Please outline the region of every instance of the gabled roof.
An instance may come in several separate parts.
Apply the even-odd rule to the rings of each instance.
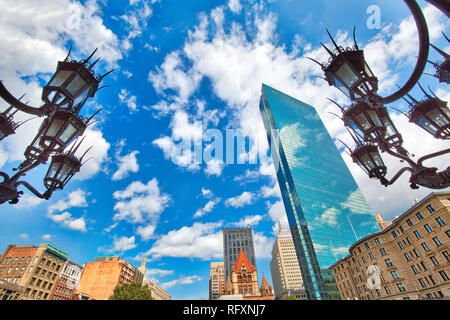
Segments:
[[[225,288],[224,290],[225,294],[232,294],[233,289],[231,281],[229,277],[227,277],[227,282],[226,280]]]
[[[238,257],[235,264],[232,269],[232,270],[236,272],[240,272],[242,268],[242,265],[244,265],[246,269],[247,272],[253,272],[255,267],[251,264],[243,250],[240,250]]]
[[[260,290],[261,294],[265,292],[266,290],[271,293],[272,293],[272,288],[268,282],[263,272],[262,282],[261,283]]]

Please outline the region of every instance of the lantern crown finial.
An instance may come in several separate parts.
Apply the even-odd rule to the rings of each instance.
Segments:
[[[341,49],[337,44],[331,35],[328,29],[326,27],[326,32],[327,32],[330,38],[336,49],[340,52],[341,52]]]

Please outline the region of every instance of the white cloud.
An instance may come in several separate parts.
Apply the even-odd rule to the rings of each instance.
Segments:
[[[229,0],[228,3],[229,8],[232,12],[237,13],[239,13],[241,11],[242,7],[241,3],[240,5],[240,0]]]
[[[206,166],[205,170],[204,170],[207,175],[211,175],[220,176],[222,173],[223,169],[225,165],[223,161],[222,160],[214,159],[207,162],[206,161]]]
[[[72,214],[66,211],[60,214],[53,214],[49,213],[48,212],[47,217],[66,228],[82,232],[86,232],[87,231],[86,227],[86,223],[84,217],[78,218],[72,218]]]
[[[43,240],[47,240],[47,241],[51,239],[51,235],[49,234],[44,234],[42,237]]]
[[[250,192],[244,191],[241,195],[227,199],[225,202],[226,207],[227,206],[231,206],[235,208],[243,207],[243,206],[247,205],[252,204],[254,199],[255,199],[255,195],[254,194]]]
[[[117,201],[114,207],[115,214],[113,218],[115,221],[125,220],[131,223],[141,223],[148,222],[154,225],[159,221],[160,215],[169,204],[170,196],[161,192],[159,188],[157,179],[154,178],[145,184],[139,181],[132,182],[125,190],[117,191],[113,193],[113,196]]]
[[[214,208],[221,200],[220,198],[215,198],[215,199],[208,201],[203,208],[198,209],[194,215],[193,218],[199,218],[212,211]]]
[[[194,276],[189,276],[181,277],[181,278],[166,282],[162,283],[161,286],[165,289],[169,289],[177,285],[186,285],[194,283],[196,281],[200,281],[203,279],[202,278],[196,275],[192,275]]]
[[[22,233],[18,235],[18,237],[24,240],[28,240],[29,239],[29,235],[25,233]]]
[[[119,252],[123,253],[124,252],[132,249],[136,247],[138,245],[136,244],[135,243],[135,237],[133,236],[129,237],[123,236],[122,237],[116,238],[114,241],[113,245],[109,250],[108,248],[107,252],[112,253]]]
[[[116,160],[118,163],[118,169],[113,175],[111,179],[114,180],[120,180],[127,177],[131,171],[132,172],[135,173],[139,171],[139,165],[137,161],[136,155],[139,154],[139,151],[132,151],[125,155],[121,156],[122,149],[125,144],[125,140],[121,140],[121,141],[115,155]]]
[[[13,207],[13,208],[18,209],[22,209],[33,208],[40,204],[45,200],[32,195],[25,195],[21,197],[19,203],[15,204]]]
[[[118,224],[117,222],[103,229],[104,231],[109,233],[111,231],[115,228],[116,228]]]
[[[202,196],[205,198],[210,198],[214,197],[214,195],[212,191],[208,189],[202,187],[201,192],[202,192]]]
[[[154,268],[150,269],[147,269],[147,277],[149,277],[155,275],[162,277],[166,276],[171,275],[174,273],[174,270],[169,270]]]
[[[137,111],[137,106],[136,102],[137,98],[135,95],[131,95],[129,91],[125,89],[121,89],[120,93],[118,95],[119,99],[121,104],[125,104],[129,109],[131,114],[132,113],[136,111]]]
[[[88,201],[87,203],[86,197],[92,194],[81,189],[78,189],[74,191],[69,193],[67,198],[66,199],[62,199],[48,207],[47,212],[50,214],[56,211],[63,211],[73,207],[87,207],[88,205]]]
[[[221,227],[223,223],[200,223],[196,222],[191,227],[185,226],[180,229],[171,231],[167,234],[160,237],[146,253],[144,253],[144,256],[150,256],[155,259],[163,257],[174,257],[197,258],[204,260],[209,260],[213,258],[218,258],[223,257],[222,242],[222,231],[217,231],[217,228]]]
[[[136,234],[140,236],[142,240],[147,240],[153,237],[154,232],[156,228],[156,226],[150,224],[146,226],[139,226],[136,231]]]
[[[243,228],[257,225],[264,217],[261,215],[255,215],[251,216],[249,215],[244,217],[239,221],[231,224],[236,227]]]
[[[271,257],[271,253],[273,245],[275,239],[266,237],[262,232],[259,233],[255,231],[253,236],[255,251],[255,255],[258,259],[269,258]]]

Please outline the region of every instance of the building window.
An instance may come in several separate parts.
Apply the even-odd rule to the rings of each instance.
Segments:
[[[435,219],[439,225],[440,226],[444,226],[446,224],[444,220],[440,217],[439,217]]]
[[[369,254],[370,260],[374,260],[375,258],[373,253],[371,251]]]
[[[404,246],[402,242],[400,242],[402,241],[398,242],[398,245],[401,250],[404,249]]]
[[[399,226],[400,231],[403,233],[404,233],[404,230],[402,226]]]
[[[416,212],[416,217],[417,217],[419,221],[425,218],[423,216],[421,213],[422,212],[418,212],[417,214]]]
[[[445,232],[448,237],[450,238],[450,230],[448,230]]]
[[[405,292],[406,290],[403,284],[404,283],[398,283],[397,286],[399,290],[399,292]]]
[[[381,255],[384,256],[387,254],[385,248],[381,248],[380,251]]]
[[[429,277],[429,278],[433,284],[434,285],[436,285],[437,284],[435,280],[431,274]]]
[[[392,234],[394,238],[397,238],[397,234],[396,231],[392,231]]]
[[[426,271],[427,269],[425,262],[421,261],[420,264],[421,264],[423,269]]]
[[[412,269],[414,274],[418,274],[418,271],[415,265],[412,265],[411,268]]]
[[[412,250],[412,251],[418,259],[419,256],[420,258],[420,256],[419,252],[415,249]]]
[[[431,213],[435,212],[435,208],[430,204],[426,206],[427,210]]]
[[[432,232],[432,228],[428,225],[430,224],[425,224],[424,226],[425,230],[429,233]]]
[[[410,257],[409,253],[405,253],[404,256],[407,261],[411,261],[411,257]]]
[[[380,238],[375,238],[374,241],[376,245],[380,245],[381,243],[379,239]]]
[[[413,232],[417,239],[420,239],[421,237],[421,236],[418,230],[416,230]]]
[[[364,245],[366,249],[369,249],[369,244],[366,242]]]
[[[425,251],[426,252],[430,251],[430,250],[426,243],[425,242],[421,244],[421,245]]]
[[[446,273],[444,272],[446,271],[439,271],[439,273],[444,281],[448,281],[449,279]]]
[[[437,236],[432,238],[435,243],[437,246],[441,246],[442,244],[439,238]]]
[[[387,295],[390,295],[391,293],[391,292],[388,286],[385,286],[384,288]]]
[[[436,267],[437,265],[438,267],[439,263],[435,257],[433,256],[431,256],[430,259]]]
[[[422,287],[422,288],[426,288],[426,285],[422,278],[419,278],[418,281]]]
[[[396,270],[392,271],[391,270],[391,274],[393,278],[394,279],[398,279],[399,277],[399,276]]]
[[[411,219],[407,219],[406,221],[407,223],[410,227],[413,226],[413,221],[412,223]]]
[[[409,237],[406,237],[405,239],[409,245],[412,245],[412,242]]]
[[[442,255],[447,259],[445,260],[450,261],[450,255],[447,250],[446,250],[442,252]]]
[[[386,259],[385,262],[387,266],[388,267],[392,267],[393,265],[392,261],[390,259]]]

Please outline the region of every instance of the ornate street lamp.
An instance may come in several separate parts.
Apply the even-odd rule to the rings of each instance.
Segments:
[[[114,70],[100,76],[96,76],[92,68],[100,60],[87,64],[97,50],[92,53],[88,58],[80,61],[71,61],[69,58],[71,49],[64,61],[58,62],[57,70],[43,89],[42,96],[43,105],[37,108],[32,107],[15,98],[0,81],[0,96],[12,106],[0,116],[0,140],[8,135],[13,134],[16,127],[22,123],[16,124],[13,120],[14,113],[18,111],[45,117],[34,139],[24,152],[25,160],[15,169],[16,173],[12,177],[1,171],[0,176],[3,180],[0,184],[0,204],[8,201],[12,204],[17,203],[23,191],[18,191],[18,186],[24,186],[37,196],[48,200],[55,190],[61,190],[67,183],[80,169],[84,155],[79,159],[75,156],[75,152],[79,147],[81,143],[74,143],[71,149],[65,153],[64,151],[74,140],[83,135],[91,120],[100,110],[88,118],[80,116],[79,112],[89,98],[92,98],[99,89],[99,85],[103,78]],[[51,156],[50,166],[44,180],[44,185],[48,190],[42,194],[25,181],[18,181],[26,173],[41,164],[45,164]],[[17,109],[12,113],[10,112],[13,108]]]
[[[419,33],[419,52],[417,62],[414,70],[407,82],[396,92],[386,97],[381,97],[377,94],[378,86],[378,80],[365,61],[363,51],[357,47],[354,28],[353,33],[354,47],[345,49],[337,45],[327,29],[328,34],[336,49],[332,51],[322,44],[331,56],[329,62],[323,64],[312,59],[321,66],[329,85],[336,87],[354,102],[349,107],[343,107],[333,101],[342,111],[342,119],[356,143],[356,148],[352,150],[346,146],[353,160],[367,173],[369,177],[379,179],[382,184],[387,186],[393,183],[406,171],[411,172],[410,181],[411,189],[420,186],[435,189],[441,189],[450,186],[450,166],[438,173],[437,168],[423,167],[423,162],[428,159],[450,153],[450,148],[424,156],[417,161],[412,160],[408,151],[403,148],[403,140],[390,117],[387,109],[384,105],[395,101],[407,95],[412,101],[407,100],[411,110],[406,114],[412,123],[416,124],[439,139],[449,139],[450,133],[450,111],[446,102],[428,94],[421,88],[426,95],[425,99],[420,102],[411,97],[408,93],[417,83],[426,66],[429,50],[429,37],[427,24],[420,8],[414,0],[404,0],[413,15]],[[385,178],[387,169],[378,150],[385,152],[409,164],[397,172],[390,181]],[[434,64],[439,70],[439,79],[448,83],[449,56],[441,50],[433,46],[446,60],[441,64]],[[436,1],[430,1],[433,5],[440,6]]]
[[[444,59],[444,61],[440,62],[435,62],[427,61],[429,62],[434,66],[436,70],[434,75],[431,75],[439,79],[439,82],[444,83],[450,84],[450,55],[445,52],[437,47],[431,44],[430,44]],[[450,43],[450,39],[443,33],[444,36],[446,40]]]

